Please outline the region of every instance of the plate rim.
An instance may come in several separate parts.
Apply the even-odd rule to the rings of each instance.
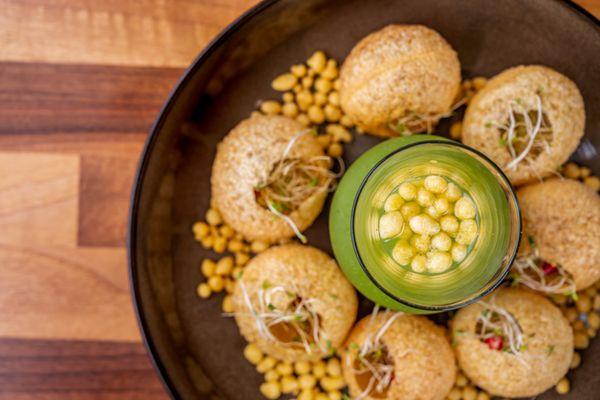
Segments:
[[[255,16],[282,0],[262,0],[247,10],[229,24],[206,45],[184,71],[168,94],[150,129],[140,154],[133,181],[130,198],[127,226],[126,246],[129,287],[133,308],[142,341],[155,372],[167,393],[171,398],[180,399],[181,397],[167,369],[157,353],[157,348],[145,318],[142,313],[141,298],[138,282],[138,263],[136,253],[138,215],[139,201],[141,196],[142,182],[145,176],[151,154],[156,142],[157,134],[162,128],[167,114],[173,107],[194,72],[204,64],[214,52],[228,40],[231,35],[242,27]],[[561,3],[596,27],[600,31],[600,20],[580,5],[571,0],[551,0],[557,3]]]

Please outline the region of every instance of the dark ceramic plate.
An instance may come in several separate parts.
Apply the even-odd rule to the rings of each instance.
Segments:
[[[506,68],[520,64],[542,63],[561,71],[577,83],[585,98],[587,115],[586,136],[574,159],[600,173],[600,158],[595,155],[600,146],[600,32],[598,21],[572,3],[549,0],[282,0],[263,2],[235,22],[205,50],[184,75],[155,124],[143,155],[133,195],[129,237],[131,282],[139,319],[149,351],[166,386],[174,398],[199,399],[219,398],[246,400],[259,399],[258,387],[262,378],[242,356],[244,344],[232,319],[222,318],[219,295],[205,302],[198,300],[195,289],[201,279],[199,262],[210,254],[193,241],[190,224],[203,217],[209,203],[209,176],[217,142],[239,121],[249,115],[258,100],[278,97],[270,88],[271,80],[291,65],[304,60],[318,48],[341,61],[356,42],[370,32],[391,23],[421,23],[439,31],[459,53],[464,77],[479,75],[491,76]],[[592,400],[600,398],[600,340],[596,340],[583,354],[583,365],[572,374],[573,391],[560,399]],[[325,210],[308,232],[309,243],[330,252]],[[346,149],[346,161],[350,162],[379,139],[359,135],[356,141]],[[444,121],[437,132],[447,133],[451,121]],[[560,397],[550,390],[540,399],[552,399]],[[367,312],[369,306],[364,300],[360,311]]]

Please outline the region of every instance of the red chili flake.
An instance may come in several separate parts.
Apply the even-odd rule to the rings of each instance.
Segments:
[[[502,337],[498,336],[493,336],[484,340],[484,341],[488,346],[490,349],[495,350],[501,350],[503,346],[503,341]]]
[[[558,270],[558,268],[554,265],[544,261],[541,267],[545,275],[549,275],[557,272]]]

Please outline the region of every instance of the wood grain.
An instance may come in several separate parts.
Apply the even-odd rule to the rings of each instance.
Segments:
[[[140,344],[129,344],[109,342],[28,340],[0,339],[0,400],[51,400],[134,399],[145,400],[168,399],[161,384],[156,378],[143,348]]]
[[[105,0],[99,1],[77,0],[0,0],[0,60],[11,61],[65,63],[86,63],[93,64],[186,67],[202,48],[230,22],[258,0],[199,1],[193,0]]]

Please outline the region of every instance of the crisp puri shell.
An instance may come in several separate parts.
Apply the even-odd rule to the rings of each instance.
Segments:
[[[443,37],[433,30],[421,25],[390,25],[363,38],[352,50],[344,62],[340,72],[340,101],[342,109],[356,124],[370,134],[386,137],[399,136],[397,132],[390,128],[390,124],[410,111],[425,114],[443,114],[449,111],[460,89],[460,64],[457,54]]]
[[[560,265],[573,276],[577,290],[581,290],[594,284],[600,277],[600,196],[592,190],[578,181],[567,179],[552,179],[544,182],[523,187],[517,193],[521,208],[525,234],[531,235],[538,248],[540,257],[547,262]]]
[[[342,273],[334,260],[325,253],[313,247],[296,244],[289,244],[271,248],[253,258],[245,268],[241,278],[250,296],[254,309],[258,309],[257,293],[266,281],[271,286],[280,286],[304,299],[315,299],[314,308],[320,318],[320,326],[324,343],[320,344],[324,351],[315,348],[310,355],[303,349],[283,345],[269,341],[259,334],[255,319],[248,314],[249,310],[239,283],[237,284],[232,297],[236,321],[241,333],[248,342],[254,343],[265,353],[278,359],[291,362],[303,360],[316,360],[328,355],[328,347],[338,348],[342,345],[356,318],[358,301],[355,290]]]
[[[492,78],[485,87],[474,96],[467,108],[462,128],[462,139],[464,143],[483,152],[502,168],[513,184],[520,185],[537,179],[555,174],[561,164],[565,162],[577,147],[584,133],[585,121],[585,112],[583,99],[575,83],[555,70],[543,66],[533,65],[531,66],[519,66],[508,69]],[[535,106],[535,94],[539,91],[542,104],[542,108],[551,125],[553,137],[549,144],[550,152],[543,151],[529,163],[525,160],[518,164],[514,170],[506,167],[512,159],[507,146],[501,145],[501,132],[493,123],[505,123],[508,119],[508,107],[511,102],[518,101],[528,108]]]
[[[484,309],[478,302],[458,311],[452,322],[453,335],[456,345],[455,349],[459,365],[464,372],[475,384],[493,395],[512,398],[536,396],[555,385],[567,372],[573,355],[573,336],[572,329],[558,307],[554,306],[546,297],[521,289],[504,288],[499,290],[486,299],[505,309],[513,315],[523,330],[526,348],[523,352],[523,356],[529,366],[523,365],[513,354],[491,349],[475,336],[476,318]]]
[[[296,121],[285,117],[256,115],[248,119],[241,121],[223,140],[217,147],[217,152],[213,165],[211,180],[212,190],[212,205],[220,211],[225,222],[249,240],[259,240],[271,243],[293,237],[295,232],[287,222],[256,202],[254,189],[267,178],[275,164],[279,161],[289,141],[297,134],[307,129]],[[324,190],[316,193],[304,201],[297,210],[292,211],[289,215],[301,232],[310,226],[322,210],[328,192]],[[287,157],[304,159],[324,155],[323,150],[312,134],[306,134],[298,139]]]
[[[394,400],[443,400],[452,388],[455,380],[456,371],[455,358],[444,329],[436,325],[425,317],[405,314],[398,317],[391,325],[382,336],[382,341],[386,346],[389,354],[393,360],[395,376],[387,392],[387,399]],[[342,362],[343,374],[353,398],[359,395],[362,391],[357,382],[352,367],[356,358],[357,352],[356,346],[362,346],[369,333],[375,334],[383,325],[387,321],[390,314],[386,317],[380,311],[371,327],[369,323],[371,316],[367,316],[357,323],[347,339],[345,349],[342,354]],[[376,400],[376,398],[368,396],[365,400]]]

